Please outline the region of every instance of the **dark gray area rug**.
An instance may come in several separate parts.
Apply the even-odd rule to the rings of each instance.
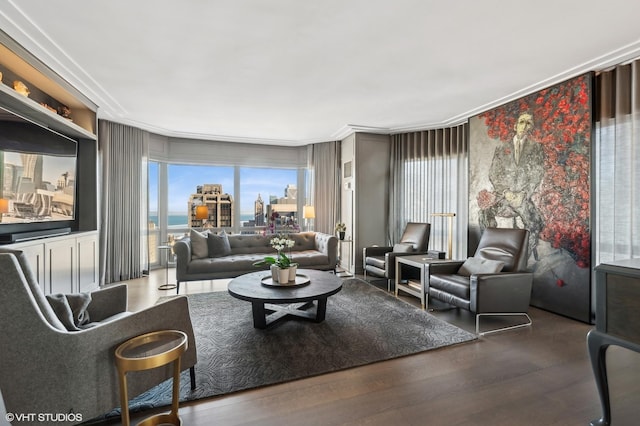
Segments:
[[[342,291],[328,298],[325,322],[318,323],[296,320],[286,320],[267,330],[254,329],[250,303],[233,298],[226,292],[203,293],[188,296],[191,316],[194,328],[198,357],[196,368],[197,389],[191,392],[188,371],[181,376],[181,401],[204,398],[312,376],[412,354],[476,339],[475,335],[447,323],[358,279],[345,280]],[[171,383],[170,379],[131,401],[131,409],[136,411],[159,406],[171,405]]]

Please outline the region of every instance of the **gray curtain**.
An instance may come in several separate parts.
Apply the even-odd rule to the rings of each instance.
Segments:
[[[455,213],[452,226],[453,244],[452,259],[462,259],[467,257],[468,187],[467,164],[468,157],[467,124],[454,127],[391,135],[391,164],[389,212],[389,244],[395,244],[408,222],[423,222],[432,223],[429,249],[447,252],[449,227],[447,218],[432,215],[443,213]]]
[[[147,180],[148,134],[142,130],[116,123],[100,120],[99,125],[99,153],[102,178],[100,205],[101,218],[100,223],[100,262],[101,284],[139,278],[148,267],[147,242],[146,238],[147,206]]]
[[[640,167],[640,59],[630,63],[618,66],[608,72],[603,72],[596,76],[595,103],[595,136],[594,147],[595,185],[595,222],[592,246],[595,265],[608,261],[640,257]]]
[[[316,217],[314,221],[314,230],[322,233],[334,234],[335,225],[340,216],[340,155],[341,145],[339,141],[328,142],[309,145],[309,163],[311,187],[310,195],[311,203],[315,208]]]

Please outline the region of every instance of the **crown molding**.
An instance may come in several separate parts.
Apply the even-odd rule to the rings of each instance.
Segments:
[[[176,131],[156,126],[151,125],[147,123],[134,120],[111,116],[107,114],[99,114],[99,118],[121,124],[131,126],[136,128],[163,136],[179,139],[186,139],[210,141],[229,142],[253,144],[289,146],[298,146],[308,144],[297,140],[260,138],[246,137],[224,135],[220,135],[204,133]]]
[[[347,124],[331,135],[332,140],[341,140],[357,132],[379,134],[390,134],[390,129],[385,127],[377,127],[360,125],[352,124]]]
[[[447,127],[452,127],[467,122],[468,119],[483,112],[536,92],[567,80],[589,72],[601,72],[611,68],[617,65],[623,64],[636,59],[640,58],[640,39],[620,48],[583,63],[507,95],[457,115],[436,123],[415,123],[411,125],[402,125],[390,128],[391,134],[426,130]]]

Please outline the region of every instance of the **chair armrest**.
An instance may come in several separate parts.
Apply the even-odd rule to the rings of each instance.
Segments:
[[[188,266],[191,260],[191,242],[189,237],[184,237],[175,242],[173,246],[173,251],[176,256],[176,278],[178,282],[182,281],[187,275]]]
[[[110,286],[91,292],[91,301],[87,308],[91,321],[99,322],[109,317],[127,311],[127,286],[123,284]]]
[[[438,260],[434,259],[434,261],[427,264],[426,267],[426,274],[456,274],[457,272],[464,262],[465,261],[453,260]]]
[[[369,256],[382,256],[389,252],[393,251],[393,247],[385,246],[372,246],[370,247],[364,247],[363,250],[363,258],[365,258]]]
[[[470,296],[471,300],[470,311],[477,313],[514,313],[527,312],[530,303],[533,278],[533,273],[524,272],[517,272],[515,273],[507,273],[485,274],[472,275],[470,278]]]

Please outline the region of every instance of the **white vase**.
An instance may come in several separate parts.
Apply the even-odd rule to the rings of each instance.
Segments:
[[[289,270],[289,281],[291,281],[295,282],[297,270],[297,264],[291,264]]]
[[[278,283],[283,284],[284,284],[288,283],[289,279],[289,268],[279,268],[278,271]]]
[[[270,268],[272,280],[275,283],[279,282],[278,281],[278,270],[279,268],[275,265],[271,265]]]

